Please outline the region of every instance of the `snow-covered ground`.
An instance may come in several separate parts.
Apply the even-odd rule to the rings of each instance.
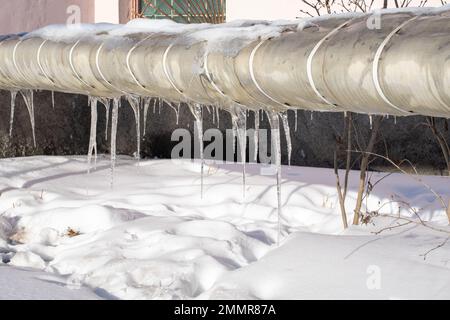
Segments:
[[[107,298],[109,296],[100,290],[96,293],[84,287],[78,288],[75,290],[67,286],[66,278],[46,273],[42,271],[38,271],[27,269],[15,268],[4,265],[0,265],[0,299],[3,300],[87,300],[95,300],[101,298],[103,294]]]
[[[115,172],[114,189],[110,187],[110,166],[107,157],[100,157],[96,170],[87,175],[85,157],[32,157],[0,160],[0,250],[3,260],[14,267],[0,267],[0,291],[4,291],[3,278],[24,272],[33,280],[9,284],[0,297],[17,296],[40,298],[35,289],[40,279],[55,284],[55,295],[66,298],[92,298],[95,292],[100,298],[143,299],[188,299],[193,298],[216,299],[307,299],[311,298],[378,299],[450,298],[450,246],[448,220],[445,210],[429,187],[447,203],[450,196],[449,177],[421,177],[423,184],[409,176],[394,174],[375,184],[384,174],[372,174],[371,179],[374,189],[364,204],[371,210],[380,213],[368,224],[343,231],[335,185],[333,170],[301,167],[283,167],[282,199],[283,203],[282,236],[281,244],[277,247],[277,203],[275,177],[261,175],[259,165],[248,165],[246,199],[242,197],[240,165],[211,165],[206,168],[204,197],[200,197],[200,165],[189,161],[174,163],[169,160],[136,161],[129,158],[119,158]],[[358,172],[351,172],[347,212],[354,208]],[[34,268],[42,271],[17,270],[17,266]],[[401,214],[402,219],[384,216]],[[426,226],[421,225],[417,215],[425,222]]]

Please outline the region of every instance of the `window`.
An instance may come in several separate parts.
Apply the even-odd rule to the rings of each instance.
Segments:
[[[139,16],[154,19],[170,19],[180,23],[221,23],[226,21],[226,0],[140,0],[139,7]]]

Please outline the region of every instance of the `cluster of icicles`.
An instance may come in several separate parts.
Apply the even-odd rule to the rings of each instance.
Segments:
[[[180,103],[176,106],[161,98],[141,97],[129,95],[112,99],[101,97],[88,96],[88,104],[91,110],[91,119],[89,143],[87,159],[88,174],[93,167],[93,160],[95,169],[97,158],[97,135],[98,109],[99,103],[104,106],[106,115],[105,137],[108,141],[109,117],[112,108],[110,143],[111,171],[111,188],[114,184],[114,173],[117,153],[116,142],[119,112],[124,97],[128,102],[134,113],[136,129],[136,150],[135,157],[139,161],[141,150],[141,111],[144,117],[142,135],[146,135],[146,126],[149,110],[152,106],[154,114],[157,108],[160,115],[162,106],[169,106],[175,113],[177,126],[179,123]],[[288,161],[290,166],[292,148],[287,110],[280,113],[261,110],[254,111],[254,156],[253,161],[257,161],[258,153],[260,120],[266,115],[271,128],[271,134],[272,152],[275,152],[275,161],[277,182],[278,212],[279,217],[281,213],[281,154],[280,119],[284,129],[287,147]],[[230,113],[232,121],[233,143],[233,153],[236,149],[236,138],[239,144],[240,155],[242,170],[243,197],[245,198],[246,180],[247,119],[249,110],[235,104]],[[206,109],[212,116],[213,122],[220,126],[219,106],[205,106],[198,104],[188,104],[190,110],[194,117],[198,142],[200,146],[201,168],[201,197],[203,197],[204,189],[204,169],[205,161],[204,157],[203,122],[203,110]],[[35,122],[34,115],[34,90],[11,91],[9,136],[12,137],[16,100],[18,93],[22,96],[28,111],[30,119],[34,147],[36,147]],[[52,108],[55,109],[55,94],[51,91]],[[295,117],[295,131],[297,131],[297,110],[293,110]]]

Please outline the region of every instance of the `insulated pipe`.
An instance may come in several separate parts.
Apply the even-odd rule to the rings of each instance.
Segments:
[[[295,108],[318,111],[347,111],[370,114],[387,114],[404,116],[416,114],[450,118],[450,11],[444,10],[382,11],[379,30],[368,28],[368,21],[373,15],[338,15],[279,24],[260,22],[218,26],[207,25],[179,26],[174,28],[128,30],[120,36],[120,27],[81,33],[78,38],[49,36],[39,31],[23,36],[0,37],[0,89],[13,90],[38,89],[75,93],[108,98],[130,95],[160,97],[173,102],[188,102],[218,106],[228,109],[237,104],[248,108],[281,111]],[[259,28],[273,29],[273,33],[258,33]]]

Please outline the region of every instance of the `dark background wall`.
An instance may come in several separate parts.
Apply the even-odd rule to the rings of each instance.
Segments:
[[[0,90],[0,157],[6,157],[36,155],[63,155],[86,154],[89,140],[90,114],[86,96],[55,93],[55,110],[52,109],[51,93],[46,91],[35,92],[35,108],[37,147],[33,148],[30,122],[26,108],[21,96],[17,95],[15,121],[12,140],[8,138],[10,110],[10,92]],[[429,129],[424,126],[425,117],[397,118],[397,124],[393,123],[395,118],[391,117],[383,121],[379,140],[376,146],[376,152],[384,155],[388,154],[391,159],[398,162],[406,158],[416,165],[423,172],[441,174],[446,167],[439,147]],[[324,113],[314,112],[312,121],[310,112],[298,111],[298,131],[294,131],[294,113],[289,111],[289,117],[293,146],[292,165],[328,167],[333,166],[333,157],[337,139],[342,135],[344,120],[343,113]],[[185,128],[192,131],[194,119],[187,107],[182,106],[178,125],[176,125],[175,112],[165,105],[159,115],[157,107],[155,112],[150,108],[147,123],[147,132],[142,141],[142,158],[169,158],[174,142],[169,141],[173,130],[177,128]],[[118,153],[132,155],[135,151],[135,128],[133,112],[129,106],[124,102],[120,112],[118,134]],[[109,141],[105,141],[105,109],[99,105],[98,144],[100,153],[109,153]],[[359,133],[359,139],[363,143],[368,140],[369,128],[369,118],[365,115],[355,115],[355,127]],[[230,117],[226,112],[220,112],[220,126],[222,130],[231,128]],[[217,127],[212,122],[212,115],[204,111],[204,130]],[[372,169],[389,169],[389,165],[383,161],[377,160],[371,163]],[[283,153],[283,163],[287,162],[285,142],[282,137]],[[254,121],[253,114],[249,113],[248,127],[253,128]],[[267,117],[264,117],[260,127],[268,128]],[[444,131],[445,135],[449,135],[448,131]]]

